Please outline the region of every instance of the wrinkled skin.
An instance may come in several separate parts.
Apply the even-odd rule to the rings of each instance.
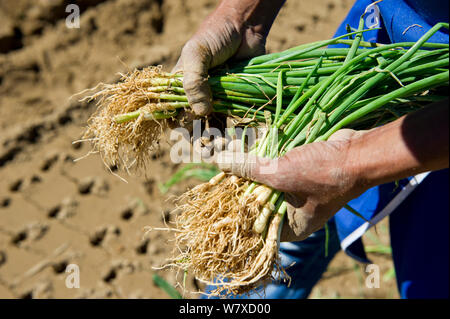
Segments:
[[[224,152],[218,159],[218,165],[223,170],[268,185],[275,189],[285,192],[288,205],[287,218],[289,227],[283,227],[281,241],[297,241],[305,239],[312,233],[324,226],[325,222],[349,201],[358,196],[371,187],[428,171],[440,170],[449,167],[448,100],[434,103],[423,109],[402,117],[391,123],[366,131],[356,131],[345,129],[336,132],[326,141],[316,142],[295,148],[276,160],[252,157],[242,153]]]
[[[223,63],[233,56],[236,58],[244,58],[264,54],[265,39],[260,35],[249,32],[242,33],[233,23],[225,17],[221,17],[223,21],[219,24],[206,20],[199,31],[183,48],[181,56],[173,71],[183,70],[184,78],[183,85],[187,95],[190,104],[195,114],[199,116],[205,116],[212,112],[212,95],[207,80],[208,70]]]
[[[197,32],[185,45],[173,72],[182,71],[184,75],[183,84],[188,100],[195,115],[204,117],[212,112],[212,98],[211,91],[207,82],[208,70],[225,62],[230,59],[240,60],[264,54],[265,50],[266,37],[275,18],[284,1],[276,0],[269,1],[265,0],[223,0],[216,9],[201,25]]]
[[[342,130],[337,132],[326,142],[318,142],[295,148],[282,157],[276,160],[270,160],[249,155],[232,153],[224,153],[219,157],[218,164],[221,169],[267,185],[275,189],[285,192],[285,197],[287,204],[287,213],[288,227],[283,227],[281,241],[297,241],[302,240],[321,228],[329,218],[350,200],[362,193],[364,189],[357,184],[356,174],[348,169],[348,149],[350,145],[350,139],[365,133],[362,131]]]
[[[341,130],[337,132],[326,142],[318,142],[298,147],[277,160],[271,160],[244,155],[244,160],[236,161],[236,153],[224,153],[218,166],[223,170],[265,184],[286,193],[288,222],[283,229],[281,241],[298,241],[304,239],[317,230],[347,202],[373,186],[403,178],[426,171],[448,168],[449,155],[448,140],[448,100],[396,120],[385,126],[368,131]],[[207,82],[207,73],[210,68],[220,65],[230,59],[239,59],[248,58],[265,53],[265,41],[274,20],[285,0],[222,0],[213,13],[203,22],[195,35],[186,43],[174,71],[183,71],[184,75],[183,85],[194,115],[182,112],[181,117],[204,117],[212,111],[211,100],[211,92]],[[261,172],[269,164],[276,164],[276,170]]]

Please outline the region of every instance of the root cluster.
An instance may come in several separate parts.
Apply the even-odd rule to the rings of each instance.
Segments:
[[[242,178],[234,176],[227,176],[215,186],[210,182],[199,185],[185,193],[179,199],[181,213],[176,216],[176,251],[178,255],[172,260],[172,265],[184,271],[188,270],[200,281],[217,288],[210,293],[221,297],[229,295],[244,294],[261,285],[265,285],[272,277],[273,271],[278,269],[281,275],[278,259],[278,227],[281,221],[275,216],[268,230],[266,238],[254,231],[252,227],[262,207],[256,203],[254,194],[243,197],[246,188],[250,182]]]
[[[94,94],[85,98],[84,100],[97,100],[97,110],[90,118],[83,138],[93,142],[93,153],[99,152],[105,164],[110,166],[114,165],[128,170],[132,166],[143,167],[158,144],[162,134],[168,123],[166,119],[152,120],[145,117],[155,111],[166,112],[170,111],[170,107],[167,107],[166,103],[161,103],[155,90],[162,87],[157,85],[162,81],[168,82],[170,75],[163,73],[159,67],[149,67],[142,70],[136,70],[128,74],[121,75],[121,79],[118,83],[108,84],[101,83],[95,89],[99,90]],[[134,112],[140,110],[139,116],[135,120],[119,123],[115,120],[116,116],[126,113]]]

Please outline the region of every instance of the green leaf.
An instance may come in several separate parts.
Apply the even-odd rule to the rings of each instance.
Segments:
[[[396,274],[395,275],[395,270],[393,267],[391,268],[387,271],[383,277],[383,281],[386,282],[395,278]]]
[[[370,223],[370,221],[365,218],[358,212],[350,206],[348,204],[343,207],[349,211],[349,212],[362,219],[366,222]]]
[[[164,279],[160,276],[156,274],[153,274],[152,279],[153,277],[153,282],[160,288],[166,292],[172,299],[182,299],[182,297],[180,293],[170,284]]]
[[[220,172],[218,168],[212,164],[202,163],[189,163],[179,170],[174,174],[172,176],[167,182],[158,185],[160,192],[164,194],[168,192],[171,187],[177,184],[186,179],[191,178],[196,178],[202,181],[207,181],[209,180]]]
[[[366,245],[364,248],[367,253],[373,253],[390,255],[392,254],[392,250],[391,247],[383,245]]]

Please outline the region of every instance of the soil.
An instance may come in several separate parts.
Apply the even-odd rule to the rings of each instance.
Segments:
[[[213,10],[218,0],[77,0],[81,13],[80,28],[66,28],[66,6],[74,1],[56,0],[5,0],[0,3],[0,199],[0,298],[168,298],[166,294],[153,283],[152,276],[155,272],[171,283],[176,283],[173,272],[156,270],[170,254],[172,247],[165,232],[153,231],[146,235],[145,226],[163,227],[173,207],[169,197],[181,193],[199,181],[191,180],[174,186],[168,194],[162,195],[157,185],[164,182],[181,166],[170,162],[168,144],[164,142],[145,173],[126,177],[128,184],[112,175],[96,155],[73,162],[91,150],[87,143],[71,144],[81,137],[87,119],[96,107],[91,103],[80,103],[74,94],[99,83],[117,81],[119,72],[149,65],[163,65],[168,71],[174,66],[183,45],[195,31],[200,22]],[[331,37],[351,6],[351,0],[318,0],[314,1],[288,1],[276,21],[268,40],[268,52],[275,52],[303,43]],[[340,252],[310,296],[314,298],[389,298],[398,296],[394,277],[386,275],[393,265],[389,253],[372,256],[385,276],[380,289],[369,289],[364,286],[365,268]],[[80,289],[66,287],[67,267],[71,264],[79,265]],[[384,232],[379,231],[377,235],[384,244],[389,246],[389,237],[384,224]],[[200,285],[190,277],[187,284],[190,290]],[[187,293],[186,297],[198,297]]]

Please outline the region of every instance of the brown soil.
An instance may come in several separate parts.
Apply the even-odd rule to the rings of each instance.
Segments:
[[[144,238],[144,227],[148,225],[160,227],[174,204],[159,192],[157,185],[167,180],[179,167],[169,160],[169,146],[165,142],[144,175],[127,177],[128,183],[124,183],[109,172],[96,155],[77,162],[72,161],[89,152],[89,144],[71,144],[81,136],[88,117],[96,106],[69,98],[77,92],[103,82],[112,82],[118,79],[117,72],[126,72],[128,68],[162,64],[169,70],[175,63],[183,44],[193,33],[201,21],[216,6],[217,0],[78,0],[82,14],[79,29],[68,29],[65,24],[67,0],[4,0],[0,5],[0,158],[0,298],[167,298],[166,294],[152,283],[153,266],[160,266],[169,255],[172,248],[166,233],[154,231]],[[268,51],[278,51],[302,43],[330,37],[352,4],[351,0],[318,0],[314,1],[288,1],[276,22],[268,41]],[[362,283],[365,275],[363,266],[355,263],[341,253],[332,263],[329,270],[313,292],[312,297],[396,297],[395,279],[383,280],[380,289],[367,289]],[[77,264],[80,268],[80,289],[68,289],[65,284],[67,264]],[[374,258],[384,274],[393,265],[388,255]],[[177,195],[197,182],[191,181],[174,187],[170,194]],[[161,276],[174,284],[174,275],[167,271],[157,271]],[[192,290],[197,284],[191,278],[187,284]],[[389,240],[385,232],[382,240]]]

